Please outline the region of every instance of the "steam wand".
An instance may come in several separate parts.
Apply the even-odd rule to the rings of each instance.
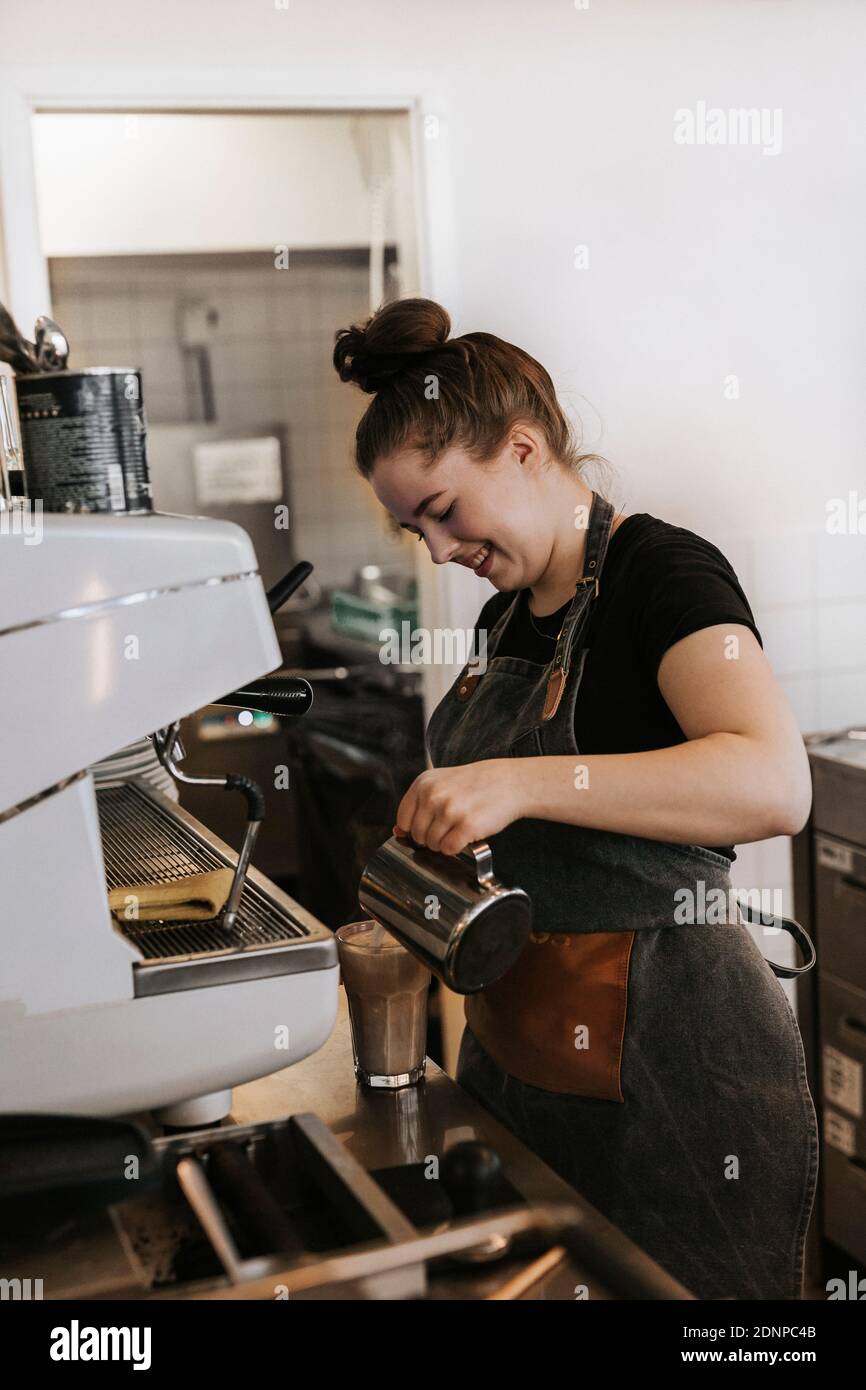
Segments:
[[[154,746],[161,763],[176,783],[193,786],[208,786],[240,792],[246,799],[248,811],[246,828],[229,895],[221,916],[223,928],[231,929],[235,923],[246,873],[265,811],[264,797],[259,785],[249,778],[238,774],[195,775],[183,772],[177,764],[186,756],[179,736],[180,724],[176,722],[152,734]],[[245,689],[233,692],[211,703],[255,708],[284,716],[291,715],[298,716],[309,710],[313,697],[312,687],[304,678],[291,676],[258,679]]]
[[[234,872],[231,888],[221,916],[222,925],[226,930],[234,927],[247,871],[265,809],[264,797],[260,788],[252,779],[236,774],[206,775],[192,775],[183,772],[177,764],[185,755],[179,736],[180,724],[176,722],[152,735],[154,746],[161,763],[176,783],[194,786],[209,786],[242,792],[247,802],[247,822],[242,845]]]

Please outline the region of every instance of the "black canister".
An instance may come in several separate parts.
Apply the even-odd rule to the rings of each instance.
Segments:
[[[146,453],[146,424],[140,371],[128,368],[91,368],[78,371],[66,370],[15,376],[24,466],[29,498],[40,499],[45,512],[148,512],[153,509]]]

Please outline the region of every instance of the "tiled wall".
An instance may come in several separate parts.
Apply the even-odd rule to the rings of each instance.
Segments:
[[[177,329],[178,305],[198,301],[213,307],[219,316],[210,351],[218,427],[232,433],[284,423],[289,429],[295,555],[313,563],[317,580],[328,587],[346,585],[356,567],[366,563],[397,564],[412,573],[411,542],[393,538],[368,484],[355,473],[351,458],[354,429],[369,399],[338,379],[331,363],[334,330],[368,315],[368,271],[358,254],[306,253],[291,256],[289,269],[275,270],[271,254],[258,255],[127,257],[53,261],[51,265],[53,313],[71,341],[70,366],[140,365],[149,424],[148,453],[156,460],[162,441],[168,449],[168,428],[197,418],[197,397],[188,395]]]

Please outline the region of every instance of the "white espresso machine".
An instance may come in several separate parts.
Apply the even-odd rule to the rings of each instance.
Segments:
[[[233,702],[257,708],[258,699],[242,689],[279,666],[280,652],[251,542],[242,528],[227,522],[160,514],[26,514],[12,509],[0,513],[0,1050],[0,1112],[114,1115],[153,1110],[164,1123],[211,1124],[229,1112],[232,1086],[275,1072],[320,1048],[332,1030],[337,1010],[338,960],[333,933],[247,864],[256,825],[253,811],[240,857],[168,798],[140,780],[98,791],[87,768],[150,733],[167,768],[183,783],[182,753],[176,736],[178,720],[229,691]],[[219,917],[207,922],[122,922],[109,913],[108,890],[128,883],[162,882],[225,867],[236,870],[232,896]],[[277,707],[288,713],[304,682],[287,683]],[[208,783],[233,789],[216,768]]]

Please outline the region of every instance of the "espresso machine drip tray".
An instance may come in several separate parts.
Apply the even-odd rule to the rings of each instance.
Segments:
[[[330,930],[252,867],[247,872],[237,917],[231,929],[224,928],[219,916],[210,921],[146,921],[113,919],[116,927],[141,955],[134,968],[136,996],[146,996],[270,976],[333,968],[338,962],[336,943]],[[166,883],[199,873],[235,866],[237,855],[191,815],[156,790],[140,782],[96,791],[108,890],[141,883]]]

